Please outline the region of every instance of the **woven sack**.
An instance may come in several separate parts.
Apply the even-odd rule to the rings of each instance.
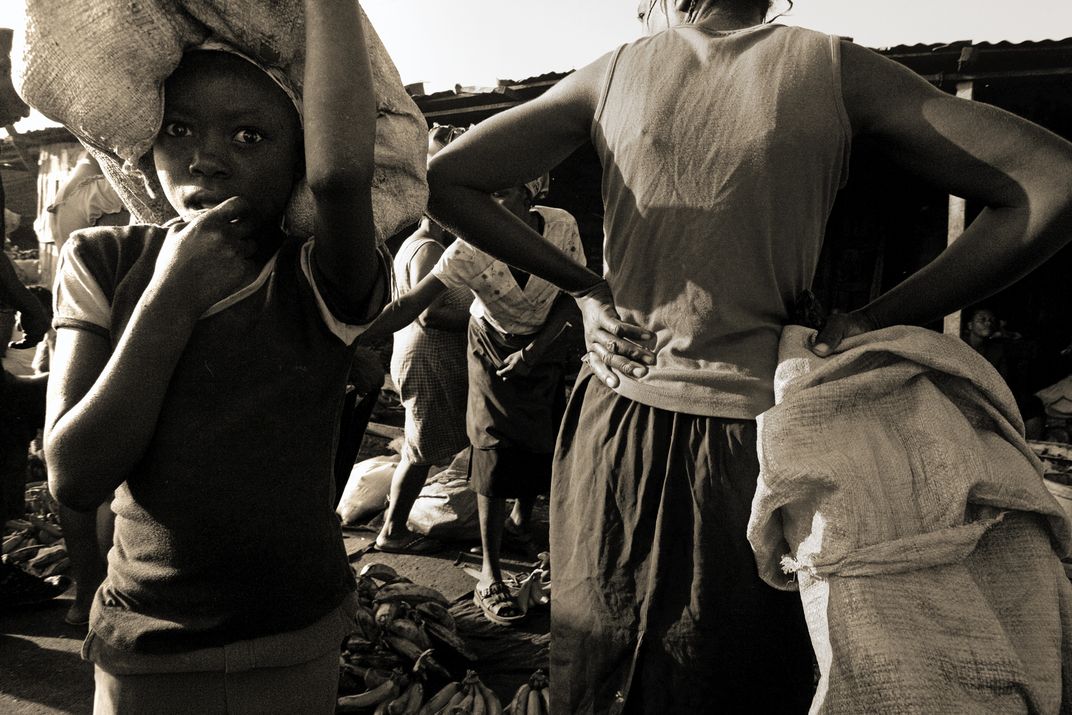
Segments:
[[[361,523],[386,508],[392,479],[399,462],[398,454],[372,457],[357,463],[353,466],[336,511],[344,525],[353,525]]]
[[[1072,704],[1072,592],[1058,559],[1070,550],[1069,520],[1044,486],[1039,462],[1023,438],[1023,427],[1010,391],[992,366],[961,340],[902,325],[847,340],[840,354],[821,360],[807,348],[814,331],[789,326],[783,333],[775,382],[776,405],[759,417],[758,447],[761,469],[748,530],[761,576],[775,587],[798,586],[821,674],[812,713],[1065,713]]]
[[[161,223],[175,214],[164,198],[147,153],[160,127],[163,109],[162,84],[178,65],[185,50],[213,36],[266,63],[281,68],[299,90],[302,86],[304,54],[304,14],[301,0],[140,0],[136,2],[101,2],[97,0],[26,0],[26,23],[16,38],[12,54],[14,85],[24,100],[44,115],[65,125],[94,155],[137,222]],[[396,68],[363,12],[378,109],[372,212],[381,241],[419,218],[426,204],[426,122],[402,85]],[[310,197],[303,182],[296,189],[287,214],[291,232],[307,235],[311,229]]]
[[[412,531],[438,539],[458,541],[479,538],[479,523],[476,494],[469,488],[468,475],[470,450],[467,446],[455,456],[449,466],[441,470],[431,470],[426,482],[410,513],[407,526]]]

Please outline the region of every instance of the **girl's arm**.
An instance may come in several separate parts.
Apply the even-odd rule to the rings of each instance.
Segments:
[[[429,273],[409,292],[388,304],[376,319],[370,323],[360,337],[362,343],[374,341],[390,335],[413,322],[439,298],[446,290],[446,286],[434,275]]]
[[[44,443],[50,489],[59,502],[77,511],[90,511],[103,502],[127,477],[144,452],[152,436],[170,377],[193,329],[194,321],[180,319],[182,312],[168,307],[166,296],[155,296],[140,302],[114,354],[107,338],[84,330],[62,328],[57,331],[56,347],[48,383]]]
[[[924,180],[952,194],[981,203],[985,208],[965,231],[932,262],[860,310],[831,318],[816,339],[816,352],[823,356],[836,349],[843,338],[893,324],[924,324],[995,293],[1030,272],[1072,239],[1072,144],[1034,124],[995,107],[945,94],[897,63],[851,43],[843,42],[842,82],[846,106],[855,136],[875,137],[887,158]]]
[[[483,121],[439,152],[429,163],[430,212],[439,223],[468,242],[495,257],[550,282],[575,296],[582,313],[592,366],[599,378],[614,387],[622,376],[640,377],[655,360],[651,351],[635,343],[653,337],[647,331],[621,321],[613,304],[613,297],[601,277],[570,259],[567,254],[542,240],[539,234],[491,198],[491,192],[522,184],[552,169],[588,140],[600,88],[611,55],[606,56],[571,74],[538,98]]]
[[[460,332],[466,329],[469,319],[468,309],[461,309],[452,303],[447,303],[448,291],[442,291],[435,299],[417,318],[418,323],[425,327],[452,332]],[[419,281],[424,279],[432,270],[444,252],[441,246],[429,243],[416,251],[410,263],[409,268],[412,274]]]
[[[314,199],[315,231],[314,265],[330,303],[349,322],[365,322],[371,302],[385,293],[386,286],[376,246],[371,199],[377,110],[361,12],[356,0],[305,0],[306,61],[304,79],[306,178]]]
[[[244,257],[254,253],[245,201],[235,197],[204,213],[182,228],[173,229],[165,239],[150,283],[139,300],[113,352],[109,338],[80,329],[59,328],[48,383],[45,428],[45,451],[51,491],[61,503],[77,511],[89,511],[105,500],[140,461],[153,435],[172,375],[199,318],[212,305],[247,282],[256,269]]]

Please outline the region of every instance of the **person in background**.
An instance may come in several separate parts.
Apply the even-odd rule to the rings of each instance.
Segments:
[[[562,389],[563,358],[554,349],[576,317],[573,303],[545,280],[516,269],[461,241],[455,241],[414,289],[390,303],[371,328],[382,332],[406,325],[449,289],[465,287],[473,293],[468,330],[468,395],[466,411],[467,434],[472,447],[469,470],[470,488],[477,493],[481,538],[482,567],[473,598],[488,619],[497,624],[512,624],[524,615],[502,577],[500,557],[503,531],[508,523],[515,534],[526,534],[537,495],[548,491],[551,459],[558,423],[556,391]],[[497,191],[490,199],[531,228],[533,240],[562,252],[570,261],[583,266],[585,259],[577,222],[567,211],[532,203],[547,191],[550,178],[546,176]],[[506,514],[507,499],[515,499],[511,515]]]
[[[355,338],[389,298],[389,272],[378,246],[372,211],[377,107],[360,5],[352,0],[305,0],[304,7],[304,96],[283,72],[220,42],[189,48],[164,85],[164,112],[151,157],[165,197],[179,216],[167,223],[77,230],[64,247],[55,288],[57,344],[49,380],[45,441],[50,489],[59,501],[75,511],[90,511],[114,492],[115,527],[107,574],[93,601],[83,656],[95,664],[95,713],[227,711],[333,713],[337,699],[339,645],[352,628],[356,590],[333,501],[333,457]],[[315,240],[286,233],[282,223],[289,200],[303,176],[309,189]]]
[[[966,326],[964,339],[993,366],[1009,386],[1024,421],[1025,434],[1028,439],[1040,439],[1045,429],[1045,410],[1042,402],[1034,393],[1030,386],[1033,379],[1030,355],[1024,354],[1030,351],[1021,335],[1010,333],[1003,329],[1002,322],[994,311],[986,307],[977,307],[966,313]]]
[[[892,161],[940,188],[986,206],[968,229],[929,265],[858,311],[830,316],[812,348],[820,357],[832,354],[846,337],[889,325],[926,323],[1000,289],[1042,263],[1072,237],[1072,144],[998,108],[949,96],[897,63],[850,42],[804,29],[763,23],[771,4],[766,0],[643,0],[638,11],[649,33],[569,75],[540,97],[487,119],[434,158],[429,168],[431,216],[469,243],[573,293],[582,312],[589,357],[572,393],[558,441],[551,504],[551,558],[554,568],[551,638],[552,710],[564,713],[806,712],[813,689],[811,649],[798,594],[777,591],[761,580],[745,533],[759,470],[756,416],[771,407],[779,339],[794,299],[810,286],[835,194],[845,181],[852,142],[872,139]],[[488,195],[552,167],[590,140],[602,162],[605,215],[604,274],[596,275],[553,249]]]
[[[416,318],[405,324],[387,325],[388,311],[370,325],[361,341],[375,340],[394,332],[390,374],[398,388],[405,413],[405,435],[399,464],[393,475],[383,525],[375,541],[377,550],[394,553],[429,553],[439,550],[440,543],[408,530],[408,517],[432,466],[446,463],[469,444],[465,426],[467,390],[466,337],[472,293],[464,286],[445,291],[431,299]],[[453,239],[426,215],[416,231],[401,244],[393,260],[397,295],[405,295],[414,289],[436,264]],[[428,143],[429,158],[462,133],[465,129],[438,125],[429,130]]]
[[[59,188],[53,201],[33,224],[38,238],[41,254],[42,275],[51,279],[54,275],[56,262],[65,243],[72,232],[86,227],[108,225],[123,225],[129,222],[130,215],[115,190],[104,175],[97,161],[86,151],[82,151],[70,175]]]
[[[49,316],[36,297],[19,278],[10,257],[4,252],[0,251],[0,309],[6,309],[12,313],[11,322],[8,326],[8,332],[1,336],[0,348],[24,351],[35,348],[48,332],[50,328]],[[14,327],[16,312],[23,337],[17,341],[9,342],[10,328]]]
[[[35,225],[41,248],[40,263],[44,277],[54,278],[56,263],[63,246],[74,231],[96,226],[120,226],[129,223],[129,213],[102,172],[98,163],[87,151],[83,151],[70,175],[60,187],[54,200],[38,218]],[[110,510],[111,495],[92,510],[77,511],[60,504],[59,517],[72,566],[71,574],[75,583],[75,598],[64,619],[68,625],[83,626],[88,623],[92,599],[105,574],[107,552],[111,545],[114,516]],[[42,341],[34,358],[35,364],[44,361],[46,354],[51,355],[48,344]]]

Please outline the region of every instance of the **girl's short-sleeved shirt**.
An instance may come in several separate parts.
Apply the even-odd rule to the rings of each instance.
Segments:
[[[114,651],[147,655],[188,652],[270,635],[300,631],[337,608],[354,586],[334,508],[334,454],[354,342],[365,326],[333,311],[314,278],[311,241],[289,236],[255,281],[214,306],[199,320],[173,370],[151,438],[139,460],[117,490],[111,509],[117,515],[107,578],[95,596],[90,629]],[[93,332],[106,338],[114,350],[152,277],[167,227],[140,225],[77,230],[63,248],[55,294],[55,327]],[[378,313],[389,291],[370,296],[365,323]],[[121,434],[106,449],[127,448]],[[382,285],[389,285],[388,266],[382,261]]]
[[[522,335],[534,333],[545,323],[560,289],[535,275],[530,275],[524,287],[519,286],[507,264],[461,240],[456,240],[438,261],[432,272],[447,288],[468,287],[475,297],[470,309],[471,316],[485,320],[501,333]],[[572,215],[561,209],[544,206],[534,206],[533,210],[540,214],[544,222],[543,238],[563,251],[579,264],[584,265],[585,257],[577,223]]]

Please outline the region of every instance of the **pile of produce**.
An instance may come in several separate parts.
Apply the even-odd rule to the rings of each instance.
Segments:
[[[44,577],[66,573],[70,564],[57,515],[58,508],[44,483],[31,483],[26,490],[26,513],[23,518],[9,520],[4,525],[2,552],[7,562],[18,566],[38,576]]]
[[[393,715],[423,712],[426,697],[438,692],[476,658],[458,634],[454,618],[447,609],[448,599],[434,589],[414,583],[383,564],[368,564],[358,574],[358,607],[356,631],[345,642],[340,663],[340,695],[337,712],[389,712]]]
[[[1029,441],[1029,444],[1042,464],[1045,478],[1067,486],[1072,486],[1072,445],[1057,442],[1037,441]]]

